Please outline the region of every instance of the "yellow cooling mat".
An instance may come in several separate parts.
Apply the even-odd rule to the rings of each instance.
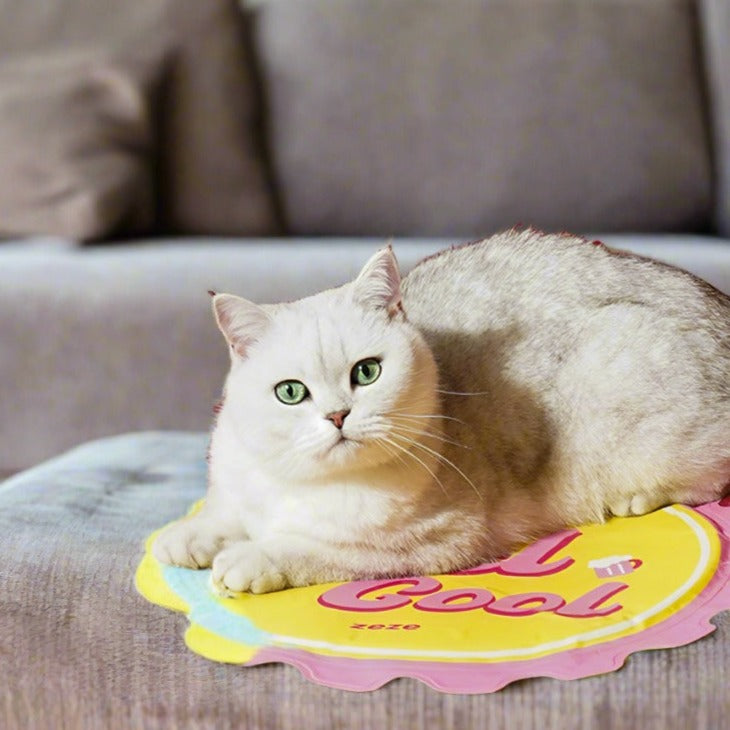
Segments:
[[[641,517],[614,519],[606,523],[567,530],[538,541],[506,559],[456,574],[320,585],[265,594],[222,598],[210,591],[208,570],[196,571],[159,564],[149,550],[157,532],[150,537],[136,576],[138,590],[152,603],[187,613],[190,623],[184,639],[191,650],[211,660],[246,665],[283,661],[296,666],[311,680],[334,687],[360,691],[374,689],[399,676],[415,677],[442,691],[467,693],[495,691],[513,680],[534,676],[576,678],[618,669],[631,651],[688,644],[715,629],[708,619],[730,605],[726,530],[730,530],[730,501],[724,500],[694,508],[674,505]]]

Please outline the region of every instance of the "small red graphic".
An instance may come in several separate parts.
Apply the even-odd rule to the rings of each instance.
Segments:
[[[593,560],[588,563],[588,566],[593,569],[597,577],[602,578],[606,578],[615,577],[619,575],[625,575],[634,571],[642,565],[642,560],[628,556],[611,556],[609,557]]]

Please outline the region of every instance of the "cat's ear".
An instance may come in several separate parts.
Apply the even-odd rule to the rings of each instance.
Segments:
[[[261,307],[243,298],[229,294],[220,294],[211,292],[213,310],[218,326],[231,348],[231,351],[240,357],[246,357],[248,349],[252,343],[259,339],[271,321],[269,314]]]
[[[401,278],[397,261],[390,245],[388,245],[375,253],[365,265],[354,282],[354,290],[356,299],[367,306],[386,309],[391,317],[402,310],[400,285]]]

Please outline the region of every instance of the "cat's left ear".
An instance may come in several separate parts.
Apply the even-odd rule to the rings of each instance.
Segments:
[[[354,282],[355,299],[368,306],[385,309],[391,317],[402,310],[402,301],[400,284],[401,280],[398,264],[391,246],[388,245],[375,253],[365,265]]]

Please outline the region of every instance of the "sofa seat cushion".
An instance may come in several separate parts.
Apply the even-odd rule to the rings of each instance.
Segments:
[[[719,628],[713,635],[682,648],[635,654],[619,672],[573,682],[539,679],[513,684],[496,695],[454,696],[439,694],[414,680],[398,680],[371,694],[346,693],[307,683],[295,669],[278,664],[249,668],[213,663],[190,652],[180,638],[187,618],[149,603],[134,590],[134,573],[143,553],[144,539],[155,529],[185,513],[190,504],[204,495],[206,433],[146,432],[93,442],[12,478],[0,486],[0,550],[4,560],[0,575],[0,723],[4,730],[38,730],[50,728],[172,728],[272,730],[341,728],[399,730],[413,727],[482,728],[486,717],[493,727],[536,727],[565,730],[566,717],[581,718],[574,727],[624,729],[646,726],[666,728],[725,727],[728,708],[726,689],[730,680],[730,613],[713,619]]]

